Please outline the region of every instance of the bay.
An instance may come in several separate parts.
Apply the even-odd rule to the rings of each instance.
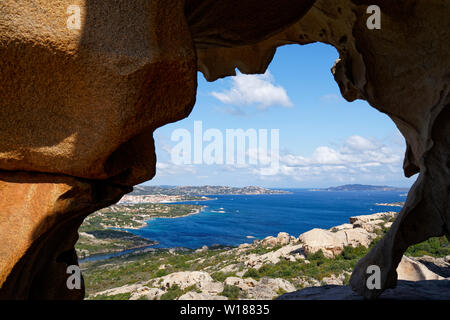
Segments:
[[[292,192],[291,194],[241,195],[215,195],[207,196],[214,199],[209,201],[190,201],[178,203],[206,205],[205,209],[198,214],[177,218],[155,218],[148,221],[146,226],[140,229],[127,231],[160,243],[152,248],[163,248],[182,247],[194,249],[204,246],[219,245],[227,245],[236,246],[240,244],[269,236],[275,236],[280,232],[286,232],[296,237],[302,233],[315,228],[322,228],[327,229],[340,224],[347,223],[350,216],[370,214],[386,211],[399,211],[401,207],[388,207],[375,205],[378,203],[384,203],[404,201],[406,197],[405,192],[397,191],[360,192],[345,191],[343,192],[311,191],[304,189],[283,189]]]

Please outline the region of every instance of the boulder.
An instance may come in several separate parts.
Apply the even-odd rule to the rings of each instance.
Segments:
[[[375,236],[375,235],[368,232],[362,228],[344,229],[334,232],[327,230],[315,228],[299,236],[299,240],[303,245],[304,250],[307,255],[315,253],[320,250],[322,251],[325,257],[332,258],[340,254],[343,250],[345,246],[351,246],[356,247],[360,245],[368,247]]]
[[[279,278],[271,279],[273,278],[262,278],[255,287],[249,289],[248,294],[250,298],[258,300],[270,300],[279,295],[279,291],[286,292],[290,292],[295,291],[296,288],[289,281]]]
[[[380,212],[375,214],[365,215],[353,216],[349,218],[350,223],[354,225],[359,222],[360,223],[373,223],[377,224],[378,223],[387,222],[388,219],[394,218],[399,214],[395,212]]]
[[[277,238],[276,238],[272,236],[268,236],[262,240],[261,245],[265,247],[273,247],[277,245],[278,243]]]
[[[406,256],[403,256],[401,261],[397,268],[398,278],[400,280],[418,281],[423,280],[440,280],[444,279],[444,278],[435,273],[430,270],[424,265]]]
[[[137,300],[141,299],[150,300],[159,300],[161,296],[166,292],[158,288],[149,288],[145,286],[143,286],[138,289],[132,293],[129,300]]]
[[[281,232],[277,235],[276,239],[277,241],[277,245],[279,245],[283,246],[289,244],[291,240],[291,236],[287,233],[285,232]]]
[[[342,230],[352,229],[353,227],[353,225],[349,223],[344,223],[346,224],[340,224],[342,225],[335,226],[329,229],[329,231],[336,232]]]
[[[224,284],[225,285],[230,285],[239,287],[241,290],[246,291],[256,286],[258,282],[255,280],[251,278],[244,278],[244,279],[237,277],[229,277],[225,279]]]
[[[158,284],[157,285],[161,287],[167,289],[177,284],[182,290],[188,287],[195,285],[199,288],[202,292],[210,294],[217,294],[223,291],[223,283],[215,282],[212,278],[207,272],[199,271],[187,271],[185,272],[178,272],[172,273],[163,277],[154,279],[150,282],[154,285]]]
[[[263,264],[268,263],[276,264],[282,259],[286,259],[291,261],[295,261],[298,259],[304,259],[303,250],[302,251],[303,246],[300,244],[296,245],[286,245],[275,251],[271,251],[267,253],[261,255],[253,254],[246,256],[241,257],[240,260],[244,262],[247,267],[253,267],[251,268],[259,269]]]

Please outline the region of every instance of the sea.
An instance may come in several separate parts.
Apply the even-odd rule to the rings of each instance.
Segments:
[[[350,216],[370,214],[386,211],[399,211],[401,207],[389,207],[376,205],[379,203],[387,203],[405,201],[406,197],[405,192],[387,191],[370,192],[336,191],[311,191],[304,189],[282,189],[292,193],[288,194],[238,195],[205,195],[213,200],[206,201],[189,201],[176,203],[205,205],[204,209],[198,214],[177,218],[156,218],[149,220],[147,226],[141,229],[128,231],[140,236],[160,242],[155,247],[163,248],[184,247],[193,249],[213,245],[227,245],[236,246],[240,244],[269,236],[275,236],[280,232],[286,232],[296,237],[305,232],[314,228],[323,228],[327,229],[340,224],[348,223]]]
[[[243,243],[250,243],[257,239],[262,239],[268,236],[275,236],[280,232],[286,232],[295,237],[314,228],[328,229],[334,226],[349,222],[349,217],[388,211],[400,211],[401,207],[384,206],[376,204],[406,201],[406,191],[313,191],[306,189],[281,189],[290,192],[286,194],[236,195],[205,195],[213,200],[203,201],[189,201],[173,203],[184,204],[203,204],[204,208],[200,213],[178,218],[154,218],[147,221],[147,225],[140,229],[125,229],[132,233],[149,239],[158,241],[158,245],[151,246],[151,248],[168,248],[181,247],[195,249],[205,246],[223,245],[230,246],[237,246]],[[98,260],[131,252],[133,249],[118,253],[89,257],[85,261]]]

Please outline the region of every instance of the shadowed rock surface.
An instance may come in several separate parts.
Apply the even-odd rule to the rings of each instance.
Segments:
[[[395,289],[388,289],[379,296],[379,299],[394,300],[450,300],[450,281],[446,280],[435,280],[411,281],[399,280]],[[357,294],[348,286],[326,285],[327,286],[313,287],[282,295],[276,300],[363,300],[363,297]]]
[[[386,289],[397,285],[396,268],[408,246],[433,236],[450,235],[450,211],[448,206],[450,185],[450,53],[449,4],[447,0],[388,1],[384,0],[222,1],[200,0],[105,1],[79,0],[64,1],[48,0],[33,2],[22,0],[7,0],[0,3],[0,264],[0,298],[81,298],[83,293],[64,289],[66,265],[76,263],[76,256],[72,254],[78,227],[86,215],[116,201],[134,185],[154,177],[156,160],[152,132],[162,125],[187,117],[195,102],[197,68],[210,80],[234,74],[236,67],[245,73],[263,73],[271,61],[278,46],[289,44],[305,44],[319,41],[335,46],[340,56],[332,68],[332,72],[344,98],[348,100],[363,99],[393,120],[406,140],[404,171],[406,176],[420,173],[399,216],[386,236],[355,268],[350,283],[355,291],[368,298],[376,298]],[[382,289],[366,290],[367,265],[379,264],[382,272]],[[367,5],[379,5],[382,13],[381,31],[366,28]],[[81,9],[81,30],[73,30],[66,27],[68,5],[79,5]]]

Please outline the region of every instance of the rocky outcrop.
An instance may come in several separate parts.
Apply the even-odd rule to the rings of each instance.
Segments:
[[[43,174],[14,173],[0,172],[0,209],[0,279],[0,299],[14,298],[21,299],[57,299],[61,297],[79,299],[84,298],[84,288],[69,290],[66,285],[67,277],[67,266],[78,264],[74,246],[78,238],[77,230],[85,217],[91,212],[118,201],[123,193],[127,192],[130,188],[99,182],[89,181],[68,177]]]
[[[348,223],[333,227],[328,230],[316,228],[301,234],[298,239],[301,244],[301,248],[306,255],[313,254],[321,250],[326,258],[333,258],[340,254],[346,246],[356,247],[360,246],[369,247],[373,240],[378,237],[379,232],[383,227],[387,227],[387,221],[393,220],[398,214],[395,212],[381,212],[375,214],[350,217]]]
[[[343,251],[345,246],[349,246],[356,247],[360,245],[367,247],[369,246],[371,242],[376,236],[368,232],[364,228],[345,229],[334,232],[316,228],[305,233],[300,236],[299,239],[303,244],[304,251],[307,255],[315,253],[320,250],[321,250],[325,257],[332,258],[338,255]]]
[[[218,282],[214,281],[211,277],[207,272],[195,271],[189,272],[178,272],[170,274],[161,278],[157,278],[149,282],[153,284],[153,285],[158,284],[158,286],[163,288],[168,289],[176,285],[182,290],[192,286],[197,286],[203,293],[216,295],[222,292],[224,288],[223,284]]]
[[[77,0],[70,4],[80,6],[81,20],[79,29],[67,29],[67,2],[47,0],[36,3],[23,0],[7,0],[0,4],[0,196],[0,258],[0,296],[7,298],[81,298],[82,294],[65,291],[65,265],[77,262],[73,250],[77,228],[86,215],[117,200],[134,185],[154,177],[156,161],[152,136],[155,128],[186,117],[192,109],[195,99],[197,68],[210,80],[234,74],[236,67],[245,73],[260,73],[265,71],[279,45],[304,44],[319,41],[335,46],[340,56],[332,68],[332,72],[344,98],[348,100],[363,99],[392,119],[406,139],[404,170],[406,176],[420,173],[399,216],[388,233],[356,267],[351,278],[352,289],[368,298],[376,298],[386,289],[396,286],[396,269],[407,247],[433,236],[450,235],[449,185],[450,129],[450,77],[448,72],[450,65],[450,32],[447,24],[450,8],[445,0],[390,1],[380,0],[304,0],[292,2],[287,0],[233,1],[229,0],[143,1],[103,1]],[[379,264],[382,272],[381,290],[368,290],[365,285],[368,265]],[[366,28],[367,5],[379,5],[382,13],[381,31]]]
[[[401,261],[398,266],[396,270],[399,280],[419,281],[424,280],[441,280],[445,279],[445,278],[435,273],[425,266],[425,265],[406,256],[403,256]],[[447,264],[447,268],[450,269],[450,264]]]
[[[9,299],[46,298],[60,299],[83,298],[84,290],[70,290],[66,289],[67,265],[77,264],[73,246],[77,239],[77,228],[88,214],[116,202],[135,185],[152,178],[155,172],[156,157],[154,151],[153,132],[158,126],[187,117],[194,103],[196,87],[196,57],[189,29],[185,18],[183,1],[176,1],[168,5],[167,1],[123,1],[119,3],[86,1],[42,1],[38,3],[10,0],[0,3],[0,246],[0,297]],[[78,5],[81,9],[81,26],[80,30],[67,28],[68,5]]]
[[[398,1],[394,3],[382,0],[369,1],[363,0],[349,0],[333,1],[317,0],[306,15],[280,33],[271,35],[266,39],[257,43],[249,43],[241,47],[219,46],[198,49],[199,68],[209,81],[234,73],[237,66],[243,73],[260,73],[265,70],[273,57],[278,46],[286,44],[305,44],[318,41],[330,44],[338,50],[340,57],[332,68],[332,72],[344,98],[348,100],[363,99],[376,109],[388,115],[395,123],[405,138],[407,147],[405,153],[404,172],[407,177],[420,173],[409,194],[401,214],[388,233],[356,267],[351,279],[351,286],[358,293],[368,298],[375,298],[388,288],[395,287],[397,277],[396,268],[408,246],[418,243],[434,236],[450,235],[450,216],[448,191],[450,182],[449,158],[450,154],[450,124],[447,120],[450,116],[450,80],[448,72],[450,65],[450,49],[444,44],[450,40],[450,32],[445,22],[450,13],[450,6],[443,0]],[[366,271],[368,266],[378,264],[382,272],[382,285],[380,290],[368,290],[365,284],[368,276]],[[366,25],[367,16],[366,11],[369,5],[379,5],[382,22],[380,30],[369,30]]]

